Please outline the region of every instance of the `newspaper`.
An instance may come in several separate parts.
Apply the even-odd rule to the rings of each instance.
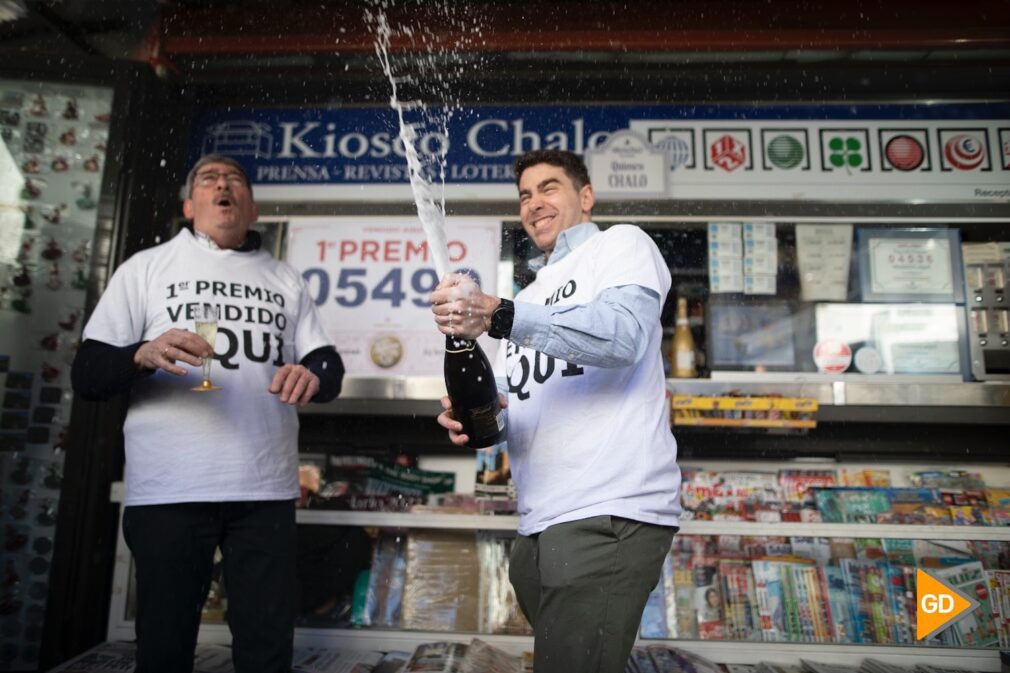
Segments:
[[[50,673],[132,673],[136,669],[135,656],[136,644],[116,641],[102,643],[51,670]],[[230,647],[200,643],[195,650],[193,673],[233,673]]]
[[[295,649],[292,673],[373,673],[383,656],[380,652],[349,651],[307,647]],[[49,673],[132,673],[135,669],[135,643],[107,642],[98,645],[77,657],[52,669]],[[199,644],[195,652],[193,673],[234,673],[231,648],[223,645]]]
[[[292,665],[292,673],[372,673],[383,656],[380,652],[349,651],[307,647],[295,649]]]

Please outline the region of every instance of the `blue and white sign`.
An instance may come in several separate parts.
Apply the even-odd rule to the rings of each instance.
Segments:
[[[567,149],[580,155],[602,146],[618,131],[633,131],[652,147],[665,154],[668,170],[665,199],[767,199],[855,201],[1010,202],[1010,103],[983,104],[894,105],[680,106],[632,105],[558,106],[477,106],[452,113],[445,127],[419,128],[418,150],[423,156],[444,158],[446,197],[451,200],[511,199],[516,197],[512,161],[526,151],[543,148]],[[197,118],[192,132],[191,156],[215,151],[235,157],[248,169],[261,201],[412,200],[404,151],[394,110],[382,107],[345,108],[269,108],[205,112]],[[616,198],[637,198],[634,189],[610,194]]]

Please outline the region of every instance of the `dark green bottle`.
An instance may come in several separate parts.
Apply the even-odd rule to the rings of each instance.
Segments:
[[[467,446],[471,448],[486,448],[505,440],[505,413],[499,403],[499,396],[492,368],[486,355],[475,340],[469,340],[447,335],[446,339],[444,363],[444,377],[448,396],[452,402],[453,415],[463,426],[463,434],[468,436]]]

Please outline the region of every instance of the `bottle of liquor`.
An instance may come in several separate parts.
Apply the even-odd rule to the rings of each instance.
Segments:
[[[671,353],[672,367],[672,376],[679,378],[692,378],[697,376],[696,359],[696,348],[694,339],[688,323],[687,306],[687,300],[682,297],[677,300],[676,322]]]
[[[452,404],[454,417],[463,425],[463,434],[468,436],[467,446],[471,448],[484,448],[505,441],[505,414],[499,403],[499,394],[490,362],[476,340],[469,340],[447,335],[445,344],[444,375],[447,392]]]

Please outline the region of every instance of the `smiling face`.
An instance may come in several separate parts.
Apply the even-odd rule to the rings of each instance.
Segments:
[[[519,177],[520,219],[524,229],[537,248],[549,256],[555,246],[558,236],[561,232],[578,224],[590,221],[594,198],[592,186],[587,184],[578,189],[562,167],[540,162],[526,168]]]
[[[211,162],[200,167],[195,175],[190,196],[183,203],[183,214],[193,222],[194,229],[211,237],[219,247],[227,249],[238,247],[244,239],[249,228],[258,218],[258,209],[253,199],[251,190],[244,177],[233,167],[224,163]]]

